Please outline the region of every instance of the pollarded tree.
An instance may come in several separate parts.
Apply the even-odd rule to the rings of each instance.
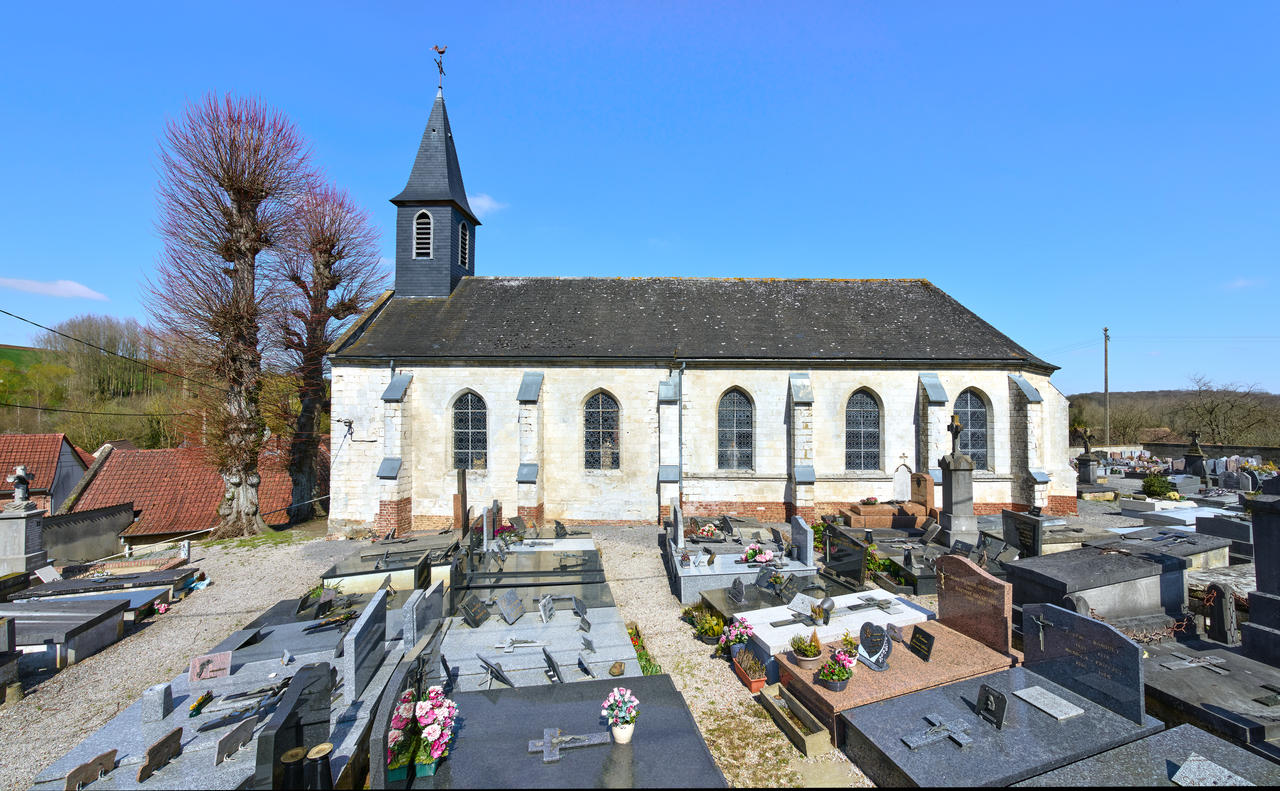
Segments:
[[[272,296],[259,270],[259,257],[276,251],[289,232],[295,207],[311,181],[307,147],[291,120],[258,100],[210,95],[186,108],[182,116],[167,125],[159,156],[159,229],[164,246],[148,301],[158,329],[173,347],[182,350],[186,375],[213,385],[194,388],[205,398],[201,430],[226,487],[215,537],[255,534],[266,527],[258,508],[259,456],[264,440],[264,424],[259,403],[262,369],[259,326],[273,312]]]
[[[287,306],[279,314],[278,330],[291,367],[298,381],[297,412],[292,416],[288,466],[292,484],[292,503],[289,513],[292,520],[308,518],[313,514],[312,500],[321,495],[318,457],[320,441],[328,430],[322,430],[320,418],[328,412],[329,397],[324,375],[325,355],[348,319],[362,314],[385,284],[385,276],[378,266],[378,235],[367,214],[345,192],[328,185],[316,185],[298,201],[295,225],[284,255],[278,259],[278,281]]]

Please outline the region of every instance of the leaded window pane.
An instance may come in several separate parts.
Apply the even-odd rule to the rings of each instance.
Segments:
[[[976,469],[989,469],[988,458],[988,420],[986,404],[978,394],[969,389],[961,393],[956,403],[955,413],[963,428],[958,437],[957,445],[960,452],[972,458]]]
[[[620,465],[620,422],[619,405],[613,397],[605,393],[597,393],[588,400],[585,410],[584,419],[585,430],[584,439],[584,466],[588,469],[618,469]]]
[[[868,392],[860,391],[853,394],[849,399],[846,406],[846,470],[877,470],[881,468],[880,455],[880,430],[881,416],[878,402]]]
[[[732,390],[722,397],[718,410],[718,466],[722,469],[751,469],[753,465],[753,416],[751,403],[743,392],[736,390]]]
[[[482,398],[473,393],[465,393],[455,402],[453,418],[454,434],[454,467],[460,469],[486,469],[487,461],[487,431],[486,406]]]

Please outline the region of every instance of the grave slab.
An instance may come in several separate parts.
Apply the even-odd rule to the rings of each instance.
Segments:
[[[1254,554],[1252,524],[1247,518],[1240,516],[1239,518],[1227,517],[1200,517],[1196,520],[1195,533],[1226,538],[1231,541],[1230,554],[1241,562],[1251,562]]]
[[[407,590],[426,587],[430,584],[433,564],[430,550],[392,551],[397,545],[379,541],[381,552],[375,551],[368,546],[357,547],[345,558],[337,562],[321,575],[322,584],[327,587],[335,587],[348,594],[363,593],[372,594],[384,585],[389,576],[391,587],[397,590]]]
[[[725,787],[725,781],[710,754],[682,696],[667,675],[628,678],[623,686],[630,688],[640,702],[640,716],[630,745],[607,744],[562,750],[558,761],[545,763],[541,753],[529,752],[529,742],[541,739],[545,728],[558,728],[569,736],[608,732],[600,717],[600,704],[618,682],[608,679],[580,683],[452,694],[461,724],[447,758],[441,763],[433,781],[436,788],[633,787]]]
[[[1280,766],[1190,725],[1181,725],[1018,783],[1018,787],[1072,786],[1113,787],[1160,786],[1182,785],[1174,782],[1174,776],[1185,767],[1195,762],[1191,756],[1198,756],[1250,783],[1260,786],[1274,786],[1280,783]]]
[[[816,628],[821,642],[838,641],[845,632],[856,634],[863,623],[869,622],[882,627],[893,625],[903,628],[932,619],[933,613],[907,600],[878,590],[833,597],[835,605],[829,624],[816,625],[812,622],[795,621],[786,625],[772,626],[776,622],[792,619],[797,614],[786,606],[781,606],[740,613],[734,619],[739,621],[746,620],[754,629],[748,647],[766,666],[770,683],[777,682],[779,667],[775,657],[789,651],[791,638],[798,635],[808,637]],[[883,602],[888,609],[881,609],[878,602]]]
[[[175,569],[83,578],[58,580],[30,587],[23,591],[9,595],[12,601],[16,601],[34,598],[50,598],[67,594],[93,593],[152,587],[170,587],[174,599],[185,595],[186,589],[200,569],[192,567],[181,567]]]
[[[691,555],[700,550],[691,544],[682,549],[669,547],[671,563],[672,580],[676,596],[682,604],[691,604],[699,600],[702,591],[729,587],[735,579],[740,579],[745,583],[752,582],[760,571],[760,564],[736,563],[744,550],[743,546],[733,545],[737,549],[726,554],[718,554],[712,565],[681,566],[679,560],[681,553],[687,549]],[[816,574],[818,569],[813,563],[805,564],[792,559],[783,558],[783,565],[778,569],[782,574],[803,575]]]
[[[1177,525],[1194,529],[1198,518],[1205,517],[1222,517],[1231,516],[1233,512],[1218,508],[1197,507],[1172,510],[1151,512],[1146,514],[1142,517],[1144,523],[1150,526],[1156,526]]]
[[[1110,534],[1105,537],[1088,541],[1087,546],[1119,548],[1136,555],[1157,554],[1186,559],[1187,570],[1219,568],[1229,565],[1231,540],[1216,536],[1192,533],[1167,527],[1149,527],[1120,535]]]
[[[115,591],[80,594],[69,594],[48,599],[33,599],[29,601],[52,600],[75,600],[96,601],[119,600],[127,602],[124,617],[125,624],[132,624],[146,617],[154,611],[155,605],[171,601],[172,591],[168,586],[160,588],[134,588]]]
[[[1147,700],[1151,712],[1167,722],[1191,723],[1280,762],[1280,669],[1246,657],[1240,652],[1202,639],[1146,646],[1148,656],[1144,661]]]
[[[1082,598],[1098,615],[1112,619],[1164,614],[1180,614],[1185,610],[1186,598],[1183,559],[1151,554],[1129,554],[1102,547],[1084,547],[1071,551],[1017,560],[1007,565],[1008,578],[1013,587],[1013,604],[1020,607],[1040,603],[1062,604],[1069,595]]]
[[[789,603],[771,588],[761,588],[751,583],[744,583],[742,601],[735,601],[730,594],[731,588],[714,589],[702,591],[700,597],[704,605],[724,620],[728,621],[738,614],[771,607],[784,606]],[[852,587],[841,581],[820,574],[797,577],[797,591],[818,599],[846,595],[860,591],[862,586]]]
[[[598,549],[592,538],[539,538],[537,539],[528,539],[518,542],[513,542],[507,549],[511,552],[584,552]]]
[[[56,667],[62,668],[79,661],[114,643],[124,636],[124,612],[128,605],[128,601],[112,599],[103,601],[59,598],[0,603],[0,618],[12,619],[15,626],[15,643],[18,649],[32,649],[50,651]]]

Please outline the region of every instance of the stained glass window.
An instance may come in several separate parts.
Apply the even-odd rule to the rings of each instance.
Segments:
[[[620,465],[620,423],[618,402],[607,393],[597,393],[588,400],[585,410],[585,468],[590,469],[618,469]]]
[[[465,393],[455,403],[453,413],[454,451],[454,466],[458,469],[486,469],[487,461],[487,412],[484,400],[474,393]]]
[[[718,409],[718,468],[723,469],[751,469],[753,465],[753,409],[750,401],[742,391],[735,389],[729,391],[721,398]]]
[[[865,391],[858,391],[849,398],[846,408],[846,470],[879,470],[881,466],[880,459],[880,408],[875,398]]]
[[[970,456],[973,460],[975,469],[988,469],[988,427],[986,402],[973,390],[964,390],[956,401],[955,413],[963,427],[958,439],[958,448],[961,453]]]

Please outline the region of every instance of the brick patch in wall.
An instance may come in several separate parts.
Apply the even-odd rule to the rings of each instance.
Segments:
[[[654,523],[649,520],[598,519],[563,519],[558,520],[567,527],[582,526],[623,526],[652,527]]]
[[[1050,495],[1044,512],[1050,515],[1061,516],[1071,516],[1078,515],[1077,502],[1077,498],[1069,496],[1064,496]]]
[[[536,506],[518,506],[518,517],[522,519],[528,525],[532,526],[536,525],[539,526],[543,524],[545,506],[543,503]]]
[[[790,504],[782,502],[705,501],[693,501],[685,500],[682,505],[685,516],[720,516],[721,514],[753,519],[764,522],[786,522],[788,518],[787,511]]]
[[[385,500],[379,501],[379,510],[373,525],[376,534],[383,536],[389,536],[408,532],[412,529],[411,498],[405,497],[395,501]]]
[[[435,515],[413,514],[411,520],[412,532],[438,532],[444,529],[460,530],[461,525],[455,525],[453,515]]]
[[[785,509],[786,521],[789,521],[791,516],[800,516],[807,524],[811,525],[815,523],[817,510],[815,506],[810,505],[806,506],[798,506],[792,503],[784,503]]]

